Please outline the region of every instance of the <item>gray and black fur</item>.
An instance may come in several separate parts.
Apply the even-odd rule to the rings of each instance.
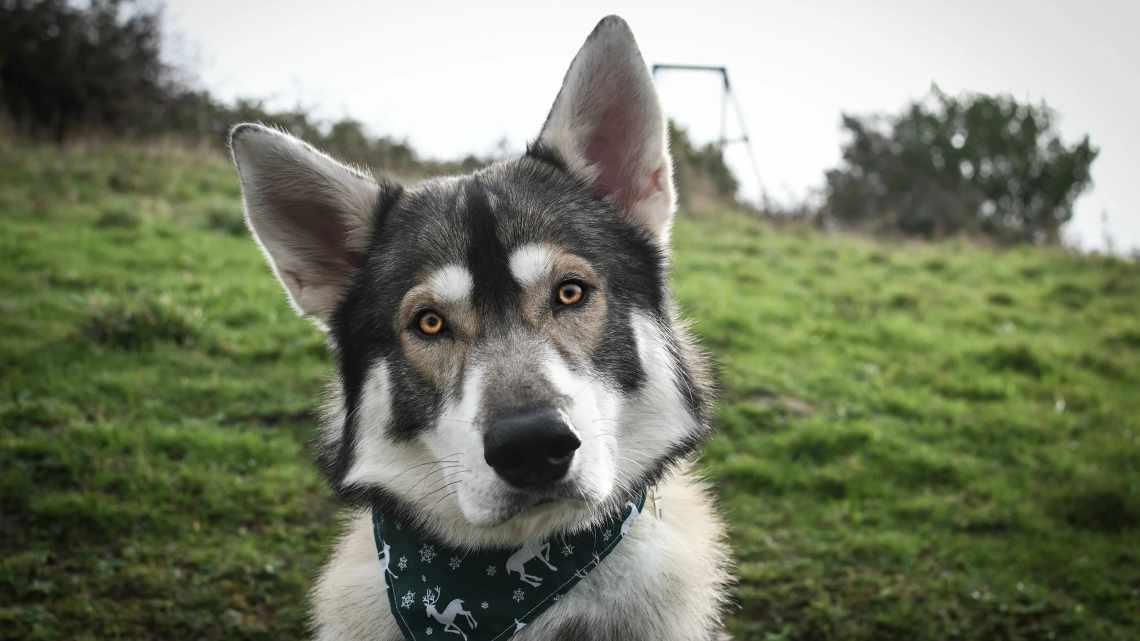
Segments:
[[[687,462],[708,434],[711,395],[704,360],[677,319],[669,288],[669,230],[675,201],[663,118],[649,75],[627,25],[617,17],[603,19],[569,68],[564,84],[536,140],[522,157],[467,174],[403,186],[345,166],[286,134],[260,125],[238,125],[230,138],[242,183],[247,220],[295,307],[327,330],[339,374],[317,456],[334,490],[349,506],[371,507],[416,524],[457,546],[512,545],[561,530],[583,528],[647,489],[679,512],[671,519],[659,514],[575,591],[580,608],[555,609],[516,638],[714,639],[721,622],[727,558],[721,542],[724,533],[701,485],[692,479]],[[317,591],[316,632],[321,639],[396,638],[385,613],[360,613],[349,607],[374,597],[374,587],[357,574],[368,571],[363,533],[367,523],[354,519]],[[679,620],[659,624],[593,596],[610,580],[657,592],[667,576],[701,585],[691,594],[684,585],[638,597],[655,611],[668,609],[664,598],[684,609]],[[655,546],[678,545],[695,558],[673,558],[662,568],[643,568]],[[440,319],[440,325],[423,326],[425,314]]]
[[[389,510],[404,510],[397,499],[373,488],[346,487],[340,482],[352,461],[355,417],[366,372],[375,359],[387,358],[395,370],[394,414],[389,430],[394,439],[408,439],[435,423],[444,392],[461,393],[460,389],[439,390],[408,365],[387,319],[404,293],[413,286],[415,274],[456,262],[466,263],[474,276],[477,300],[499,331],[517,322],[518,285],[511,277],[507,264],[510,249],[531,242],[552,242],[575,250],[605,274],[614,298],[624,304],[610,307],[603,346],[594,354],[591,365],[626,393],[634,393],[644,381],[644,372],[636,354],[628,318],[631,307],[649,311],[665,326],[671,325],[667,279],[668,257],[653,237],[617,216],[612,203],[595,194],[584,182],[567,173],[561,162],[551,162],[549,152],[537,157],[531,153],[517,160],[501,163],[461,179],[432,183],[408,190],[393,186],[377,207],[371,244],[330,324],[347,411],[341,439],[318,453],[333,488],[347,500],[380,502]],[[689,370],[703,366],[684,362],[679,336],[670,336],[684,393],[694,418],[704,425],[707,385]],[[704,433],[680,443],[632,491],[652,484],[668,464],[687,456],[702,442]],[[424,220],[433,221],[425,231]]]

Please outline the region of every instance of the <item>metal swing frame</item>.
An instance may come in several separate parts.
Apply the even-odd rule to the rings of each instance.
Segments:
[[[751,139],[748,133],[739,101],[732,89],[727,67],[723,66],[682,64],[653,64],[652,73],[655,80],[660,72],[673,71],[707,73],[714,73],[720,75],[722,79],[720,135],[716,142],[718,149],[723,153],[724,148],[730,144],[743,143],[746,148],[756,183],[758,202],[762,207],[766,197],[759,169]],[[728,112],[730,102],[737,119],[737,124],[741,133],[740,137],[731,139],[727,138]]]

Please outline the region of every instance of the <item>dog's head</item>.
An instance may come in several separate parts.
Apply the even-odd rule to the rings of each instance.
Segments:
[[[327,329],[340,366],[336,397],[321,443],[321,456],[334,487],[343,497],[370,502],[435,530],[438,535],[462,544],[515,542],[559,528],[583,527],[615,504],[623,504],[696,446],[707,432],[702,364],[675,323],[667,285],[669,234],[675,200],[665,123],[647,67],[625,22],[613,16],[600,22],[576,56],[537,140],[523,157],[464,176],[435,179],[403,187],[348,168],[284,133],[253,124],[235,127],[230,141],[241,179],[248,222],[295,307]]]

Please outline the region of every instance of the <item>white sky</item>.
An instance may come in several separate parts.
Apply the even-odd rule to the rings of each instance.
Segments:
[[[894,111],[936,83],[950,94],[965,90],[1009,93],[1022,100],[1045,101],[1059,113],[1061,134],[1068,143],[1087,132],[1102,151],[1093,166],[1094,188],[1079,200],[1068,238],[1087,247],[1104,246],[1103,211],[1117,251],[1140,248],[1140,180],[1134,155],[1140,152],[1140,1],[1103,2],[998,0],[839,2],[691,2],[681,5],[622,3],[600,5],[530,2],[475,9],[463,3],[299,2],[256,0],[171,0],[166,12],[179,57],[190,59],[202,84],[224,97],[261,97],[280,107],[300,104],[330,118],[348,116],[363,120],[374,132],[408,139],[421,154],[442,158],[492,152],[501,138],[518,151],[535,135],[559,87],[565,68],[597,20],[609,13],[621,14],[631,25],[647,61],[727,65],[755,145],[763,187],[779,201],[802,197],[822,184],[823,171],[839,161],[840,112]],[[678,74],[660,77],[659,90],[667,113],[688,127],[697,143],[719,136],[720,98],[717,78]],[[747,198],[758,192],[742,146],[728,152]]]

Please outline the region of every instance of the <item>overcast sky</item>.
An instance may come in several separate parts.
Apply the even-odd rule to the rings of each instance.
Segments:
[[[501,138],[518,151],[536,134],[572,57],[599,18],[614,12],[629,21],[648,62],[727,65],[754,142],[764,190],[779,200],[798,199],[821,185],[824,170],[839,161],[840,112],[892,111],[926,92],[933,81],[950,94],[966,90],[1009,93],[1021,100],[1048,102],[1060,115],[1060,130],[1068,143],[1087,133],[1102,150],[1093,167],[1094,189],[1079,200],[1069,238],[1086,246],[1103,245],[1102,213],[1118,250],[1140,247],[1140,179],[1136,154],[1140,152],[1140,2],[1014,1],[745,2],[717,3],[704,0],[672,5],[529,2],[476,9],[464,3],[294,2],[259,0],[170,0],[166,15],[178,58],[189,60],[202,84],[223,97],[261,97],[280,107],[302,105],[329,119],[349,115],[366,123],[373,132],[408,139],[421,153],[442,159],[493,151]],[[720,120],[719,80],[694,74],[662,75],[658,86],[666,111],[689,128],[698,143],[718,137]],[[728,152],[747,198],[758,191],[742,146]]]

